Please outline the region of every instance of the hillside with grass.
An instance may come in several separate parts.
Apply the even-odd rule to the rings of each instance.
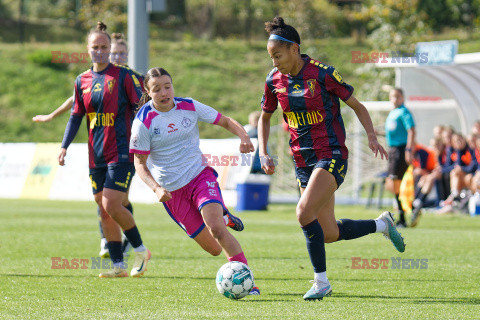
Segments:
[[[266,76],[273,66],[267,52],[265,41],[223,40],[208,41],[202,40],[176,41],[156,41],[152,39],[150,43],[150,66],[157,66],[166,68],[172,75],[176,96],[194,98],[217,109],[222,113],[233,117],[243,124],[247,123],[249,111],[259,110]],[[48,114],[63,103],[72,93],[74,80],[78,74],[89,68],[89,64],[65,64],[51,63],[52,51],[59,51],[69,53],[86,51],[84,43],[46,43],[10,44],[2,43],[0,54],[0,142],[61,142],[69,114],[65,114],[48,123],[35,123],[30,119],[37,114]],[[302,52],[309,54],[313,58],[336,67],[346,81],[356,88],[356,95],[360,100],[369,98],[369,91],[375,89],[371,84],[376,76],[367,72],[359,73],[357,69],[369,67],[364,64],[352,63],[352,51],[370,52],[372,47],[366,42],[359,45],[350,38],[343,39],[325,39],[302,43]],[[201,124],[201,138],[218,138],[228,137],[229,133],[210,125]],[[459,52],[475,52],[480,48],[480,40],[461,40]],[[75,142],[86,142],[85,126],[83,123]],[[454,38],[453,34],[444,37]]]

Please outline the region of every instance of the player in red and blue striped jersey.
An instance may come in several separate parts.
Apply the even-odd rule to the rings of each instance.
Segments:
[[[122,204],[134,174],[133,156],[129,152],[129,143],[136,105],[142,94],[143,86],[132,70],[127,67],[111,64],[108,59],[111,45],[110,36],[105,32],[106,26],[99,22],[97,28],[88,35],[88,50],[94,66],[77,77],[75,84],[74,97],[74,106],[65,133],[59,158],[59,164],[64,165],[67,148],[73,140],[80,126],[82,120],[85,115],[89,137],[88,143],[90,176],[94,197],[101,210],[101,218],[103,230],[108,242],[108,247],[114,268],[100,274],[100,277],[124,277],[128,275],[123,261],[121,226],[126,237],[134,247],[135,255],[135,261],[130,276],[141,276],[144,272],[151,254],[143,244],[133,216]]]
[[[112,64],[116,64],[128,67],[127,65],[128,57],[128,44],[123,35],[119,33],[111,33],[112,40],[110,48],[110,54],[109,59]],[[63,104],[48,115],[37,115],[31,119],[35,122],[49,122],[73,107],[74,96],[70,96]],[[103,258],[109,258],[109,253],[107,245],[107,241],[103,232],[103,229],[100,221],[99,226],[100,236],[101,234],[100,249],[99,256]],[[133,207],[128,197],[128,190],[122,203],[133,215]],[[126,256],[131,248],[131,245],[125,237],[123,238],[122,249],[125,256]],[[140,74],[132,70],[139,81],[143,83],[143,75]],[[99,207],[97,207],[97,212],[100,219],[101,212]]]
[[[279,104],[282,109],[284,118],[288,124],[290,135],[290,146],[295,162],[296,176],[300,186],[301,196],[296,209],[296,215],[305,235],[307,247],[314,270],[314,279],[312,288],[303,296],[305,300],[321,299],[332,292],[331,287],[326,275],[325,243],[358,238],[371,233],[380,232],[390,239],[400,252],[404,251],[404,242],[394,225],[390,212],[384,212],[377,220],[353,220],[347,219],[335,220],[334,209],[335,200],[334,193],[344,180],[348,165],[348,151],[345,145],[345,129],[340,110],[340,98],[353,109],[367,133],[369,146],[375,156],[388,157],[384,148],[378,143],[368,111],[353,95],[353,87],[345,83],[335,69],[300,53],[300,37],[294,27],[285,24],[281,17],[276,17],[272,22],[266,22],[266,30],[270,34],[267,49],[272,60],[274,68],[267,77],[262,102],[262,113],[259,123],[259,152],[264,161],[262,167],[267,174],[273,174],[275,169],[274,160],[268,155],[267,148],[271,116]]]

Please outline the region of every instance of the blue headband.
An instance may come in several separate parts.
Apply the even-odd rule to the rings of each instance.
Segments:
[[[298,45],[300,45],[294,41],[292,41],[278,35],[272,34],[271,34],[269,38],[269,40],[278,40],[287,42],[294,43]]]

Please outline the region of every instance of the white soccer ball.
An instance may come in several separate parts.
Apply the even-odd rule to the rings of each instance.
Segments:
[[[232,299],[240,299],[244,297],[249,294],[254,285],[254,279],[253,274],[250,269],[247,265],[241,262],[233,261],[225,264],[218,270],[216,278],[216,284],[218,291],[226,297]]]

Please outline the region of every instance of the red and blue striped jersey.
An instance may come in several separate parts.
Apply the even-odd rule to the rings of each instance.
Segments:
[[[139,77],[137,73],[125,66],[109,64],[107,68],[100,72],[94,72],[92,68],[78,76],[75,83],[74,96],[74,102],[71,115],[86,116],[89,139],[88,143],[89,151],[89,168],[103,167],[111,163],[124,162],[133,162],[133,155],[129,153],[129,143],[131,132],[131,127],[134,117],[134,113],[143,90],[143,79]]]
[[[304,66],[296,76],[284,75],[275,68],[267,75],[261,106],[264,112],[273,113],[279,103],[283,111],[283,116],[288,125],[291,138],[290,145],[297,168],[315,165],[320,159],[341,157],[343,159],[348,159],[348,150],[345,144],[345,127],[340,111],[340,98],[344,101],[348,100],[354,91],[353,87],[345,83],[334,68],[312,59],[306,55],[301,55],[305,62]]]

